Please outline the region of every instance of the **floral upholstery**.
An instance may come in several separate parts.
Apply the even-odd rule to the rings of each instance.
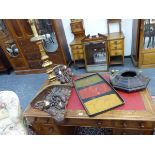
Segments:
[[[26,127],[25,127],[23,122],[22,111],[20,105],[19,99],[17,95],[14,92],[10,91],[1,91],[0,94],[0,135],[15,134],[15,135],[20,134],[27,134]]]

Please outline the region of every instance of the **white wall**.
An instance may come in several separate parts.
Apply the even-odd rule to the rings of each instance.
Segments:
[[[84,19],[84,23],[85,31],[86,35],[90,34],[91,35],[96,35],[98,33],[104,34],[107,33],[107,24],[106,19]],[[129,56],[131,53],[132,34],[132,19],[122,19],[122,30],[124,34],[125,38],[125,56]],[[62,19],[63,24],[67,40],[68,44],[69,45],[72,41],[74,38],[73,34],[71,32],[70,23],[70,19]],[[114,25],[116,24],[110,26],[110,32],[114,32],[118,31],[118,25]]]

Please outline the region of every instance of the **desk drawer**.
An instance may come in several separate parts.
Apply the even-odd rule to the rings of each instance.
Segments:
[[[118,56],[123,55],[123,50],[111,50],[110,52],[110,56]]]
[[[126,129],[113,129],[113,134],[116,135],[152,135],[153,134],[153,130],[140,130]]]
[[[49,117],[38,117],[34,119],[35,124],[36,123],[43,124],[54,124],[54,122],[53,118]]]
[[[59,133],[58,129],[53,125],[51,124],[41,124],[35,123],[35,125],[34,123],[32,127],[35,132],[40,135],[58,135]]]
[[[122,128],[128,128],[143,129],[153,129],[153,123],[151,122],[135,121],[116,121],[115,123],[115,127]]]
[[[108,119],[108,121],[104,120],[97,120],[93,119],[95,120],[89,119],[66,119],[65,124],[65,125],[78,126],[94,127],[103,127],[110,128],[114,126],[114,122],[113,121],[109,121]]]

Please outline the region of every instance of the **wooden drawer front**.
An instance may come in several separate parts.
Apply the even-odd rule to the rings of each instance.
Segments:
[[[73,33],[78,32],[84,31],[82,22],[78,22],[80,23],[73,23],[75,24],[71,23],[71,29]]]
[[[123,44],[113,45],[114,44],[110,45],[110,50],[122,50],[123,49],[123,45],[121,45]]]
[[[24,48],[22,50],[24,54],[31,53],[39,53],[40,55],[40,52],[38,48],[33,48],[31,45],[30,47]]]
[[[41,56],[39,52],[35,53],[25,53],[26,58],[29,60],[37,60],[37,59],[41,60]]]
[[[84,59],[84,54],[82,54],[74,53],[73,56],[74,61],[75,60]]]
[[[72,46],[71,47],[72,50],[82,49],[84,47],[81,45],[74,45]]]
[[[28,63],[31,69],[41,69],[42,67],[42,61],[41,60],[37,60],[31,61],[33,60],[30,61],[29,59]]]
[[[25,62],[21,57],[21,59],[19,58],[17,59],[15,59],[11,62],[13,62],[14,66],[17,70],[21,68],[27,68],[27,66]]]
[[[72,50],[72,53],[75,54],[83,54],[83,52],[84,54],[83,49],[79,49],[75,50]]]
[[[111,50],[110,52],[110,56],[118,56],[123,55],[123,50]]]
[[[115,123],[115,127],[124,128],[129,128],[144,129],[153,129],[153,123],[151,122],[144,122],[130,121],[116,121]]]
[[[121,39],[119,40],[113,40],[109,41],[110,46],[119,45],[121,45],[119,44],[123,45],[123,40]]]
[[[88,126],[97,127],[104,127],[109,128],[114,127],[114,122],[113,121],[99,120],[85,119],[68,119],[70,120],[66,119],[65,124],[65,125],[78,126],[86,126],[90,127]]]
[[[116,135],[149,135],[153,134],[153,130],[140,130],[126,129],[113,129],[113,134]]]
[[[153,53],[147,53],[142,55],[142,64],[146,65],[155,64],[155,52]]]
[[[23,40],[19,40],[19,42],[18,40],[19,46],[23,47],[24,46],[28,46],[28,41]]]
[[[39,124],[35,123],[34,125],[33,123],[33,129],[37,134],[42,135],[55,135],[59,134],[59,133],[54,125],[50,124]]]
[[[33,123],[42,124],[53,124],[54,122],[54,120],[53,119],[49,117],[50,118],[44,117],[37,117],[36,119],[35,117]]]
[[[19,45],[22,47],[29,47],[27,46],[37,47],[37,45],[33,42],[32,42],[29,40],[18,40]]]

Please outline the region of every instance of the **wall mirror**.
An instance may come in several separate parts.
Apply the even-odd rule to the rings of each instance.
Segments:
[[[42,35],[46,38],[43,40],[43,44],[46,51],[49,52],[53,53],[56,52],[57,48],[58,50],[58,44],[55,33],[53,28],[52,21],[49,19],[36,19],[38,20],[34,20],[36,21],[36,25],[40,36],[41,35]]]
[[[143,45],[144,49],[146,49],[155,48],[155,38],[154,40],[155,36],[155,19],[145,19],[144,22],[144,30]]]

